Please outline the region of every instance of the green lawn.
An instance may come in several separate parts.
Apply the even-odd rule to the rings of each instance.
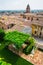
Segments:
[[[9,50],[6,48],[5,48],[1,51],[0,52],[0,58],[4,58],[3,61],[4,61],[11,64],[12,65],[34,65],[29,62],[25,60],[17,55],[13,53]]]

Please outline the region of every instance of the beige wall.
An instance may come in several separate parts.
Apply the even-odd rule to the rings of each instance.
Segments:
[[[0,28],[5,29],[7,29],[7,26],[4,24],[0,22]]]
[[[20,16],[21,18],[25,18],[26,17],[27,21],[29,17],[29,20],[32,20],[33,17],[33,20],[43,21],[43,16],[38,15],[29,13],[30,14],[25,14]]]

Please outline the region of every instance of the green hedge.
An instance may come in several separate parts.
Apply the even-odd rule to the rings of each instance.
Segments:
[[[35,43],[34,37],[33,39],[29,34],[25,34],[17,31],[9,32],[5,34],[5,33],[1,28],[0,31],[0,50],[9,45],[10,44],[14,44],[18,50],[19,49],[23,46],[21,45],[24,44],[27,39],[29,43],[27,46],[24,50],[25,53],[28,54],[31,52],[33,47],[34,47]]]
[[[27,39],[31,36],[29,34],[25,34],[17,31],[12,31],[14,32],[9,32],[5,35],[4,39],[10,41],[16,45],[18,47],[16,48],[21,48],[22,45],[26,40]]]
[[[13,42],[5,40],[4,40],[1,42],[0,43],[0,50],[4,50],[2,49],[4,48]]]
[[[4,30],[2,29],[0,29],[0,42],[3,41],[5,34]]]
[[[9,63],[5,62],[1,60],[0,61],[0,65],[12,65]]]
[[[30,44],[30,46],[28,43],[27,47],[22,51],[26,54],[30,54],[32,50],[35,45],[35,39],[31,37],[28,39],[28,40]]]
[[[4,58],[0,58],[0,65],[11,65],[11,64],[4,61],[3,62]]]

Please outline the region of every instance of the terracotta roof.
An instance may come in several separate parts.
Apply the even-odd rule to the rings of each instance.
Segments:
[[[7,19],[1,20],[0,21],[1,22],[5,24],[6,25],[12,24],[13,22],[13,24],[22,25],[30,26],[31,25],[31,21],[26,19],[20,18],[19,18],[16,16],[7,16]]]
[[[40,26],[43,26],[43,21],[32,21],[32,24]]]
[[[24,13],[26,14],[21,14],[27,16],[36,17],[43,18],[43,15],[38,15],[35,13]]]
[[[0,22],[4,23],[6,25],[13,23],[14,25],[14,21],[8,20],[1,20]]]

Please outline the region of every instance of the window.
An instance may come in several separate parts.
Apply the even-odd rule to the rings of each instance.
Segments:
[[[37,20],[39,20],[38,17]]]
[[[38,31],[35,31],[35,35],[37,32]]]
[[[41,37],[41,33],[40,31],[40,35]]]
[[[33,21],[33,18],[31,18],[31,21]]]
[[[41,29],[42,31],[42,26]]]
[[[28,16],[28,21],[30,19]]]
[[[40,31],[39,38],[40,38],[42,34]]]

